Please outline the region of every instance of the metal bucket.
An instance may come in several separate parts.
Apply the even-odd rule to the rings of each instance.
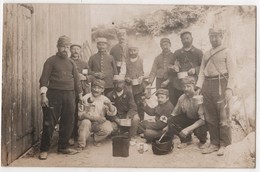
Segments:
[[[115,157],[127,157],[129,156],[129,152],[130,138],[126,136],[120,135],[118,136],[114,136],[112,139],[113,155]]]
[[[167,154],[171,152],[174,146],[172,141],[172,137],[168,136],[164,136],[159,143],[158,140],[161,138],[159,137],[152,140],[152,149],[154,154],[159,155],[163,155]]]

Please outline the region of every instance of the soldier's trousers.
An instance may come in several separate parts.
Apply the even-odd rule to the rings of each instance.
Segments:
[[[43,151],[48,151],[50,147],[51,143],[51,140],[55,126],[58,122],[59,117],[60,118],[59,127],[59,132],[58,149],[64,149],[68,147],[68,141],[72,133],[74,124],[75,101],[75,92],[74,90],[70,91],[59,90],[49,89],[47,92],[47,96],[49,103],[49,107],[43,107],[43,130],[41,140],[40,150]]]
[[[167,134],[173,136],[175,133],[178,137],[179,136],[181,143],[185,143],[191,141],[191,134],[190,134],[186,137],[185,138],[180,135],[179,133],[185,128],[195,123],[198,119],[192,119],[188,118],[185,114],[180,114],[180,115],[169,118],[167,122],[168,122],[169,130]],[[199,127],[193,131],[195,136],[199,139],[201,143],[205,143],[207,138],[207,130],[206,125],[204,125]]]
[[[230,144],[231,144],[231,134],[230,121],[228,115],[225,110],[225,99],[224,101],[225,96],[225,92],[227,84],[227,82],[225,78],[220,79],[220,86],[219,83],[219,79],[214,79],[206,78],[204,82],[202,87],[202,91],[201,91],[204,98],[205,116],[206,123],[209,131],[211,144],[219,146],[226,146]],[[221,91],[221,95],[219,94]]]

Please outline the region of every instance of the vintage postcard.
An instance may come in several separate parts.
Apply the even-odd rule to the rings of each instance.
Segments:
[[[2,64],[1,166],[20,167],[53,167],[160,168],[256,168],[256,163],[256,25],[257,5],[195,4],[136,4],[44,3],[8,3],[3,3]]]

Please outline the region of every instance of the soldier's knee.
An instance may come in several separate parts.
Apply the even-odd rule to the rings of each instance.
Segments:
[[[136,116],[135,114],[132,120],[133,123],[138,124],[140,122],[140,118],[139,117],[137,113]]]

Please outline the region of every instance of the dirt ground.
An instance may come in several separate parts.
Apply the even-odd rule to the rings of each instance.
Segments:
[[[230,168],[235,167],[226,164],[224,156],[218,157],[216,152],[207,155],[201,154],[201,151],[198,147],[198,140],[193,134],[192,144],[187,147],[183,149],[178,149],[177,146],[180,142],[178,137],[175,137],[173,141],[174,145],[174,148],[172,152],[166,155],[154,155],[152,149],[152,145],[148,143],[148,151],[142,154],[138,152],[138,144],[129,147],[129,157],[113,157],[112,155],[113,151],[111,139],[106,139],[99,148],[93,145],[93,139],[88,140],[87,148],[81,152],[75,155],[65,155],[57,153],[57,143],[58,133],[54,132],[53,143],[47,160],[39,160],[38,157],[39,153],[37,148],[36,148],[22,157],[13,162],[10,166],[13,167],[114,167],[114,168],[118,167],[125,168],[129,167],[134,168],[138,167],[141,168],[180,168],[184,167],[193,168],[209,167],[212,168],[216,167],[219,168],[226,167]],[[249,162],[251,163],[239,164],[243,167],[252,168],[254,167],[254,162]],[[139,143],[143,142],[139,137],[138,142]]]
[[[200,168],[204,167],[211,168],[220,168],[224,167],[231,168],[237,167],[248,168],[254,168],[255,164],[253,161],[248,162],[244,162],[237,165],[228,164],[224,156],[221,157],[215,152],[211,154],[202,154],[201,151],[198,147],[198,140],[193,134],[192,144],[187,147],[183,149],[178,149],[177,145],[181,143],[178,137],[174,137],[173,141],[174,147],[172,152],[166,155],[154,155],[152,149],[152,145],[148,143],[148,151],[142,154],[138,152],[138,143],[144,142],[141,138],[137,138],[138,141],[136,145],[130,146],[129,151],[129,157],[113,157],[113,153],[112,142],[111,138],[104,141],[100,147],[93,146],[93,138],[89,139],[86,149],[79,153],[74,155],[65,155],[57,153],[57,148],[58,132],[54,132],[52,144],[47,160],[39,160],[38,157],[39,153],[39,149],[37,146],[25,155],[13,162],[10,166],[13,167],[107,167],[136,168],[136,167],[143,168],[183,168],[181,167],[190,168]],[[243,139],[246,136],[240,131],[238,126],[233,127],[233,142],[235,143]],[[148,102],[150,106],[156,106],[155,102],[153,98]],[[145,119],[152,118],[146,115],[145,114]],[[209,133],[208,135],[208,139],[207,143],[209,143]]]

